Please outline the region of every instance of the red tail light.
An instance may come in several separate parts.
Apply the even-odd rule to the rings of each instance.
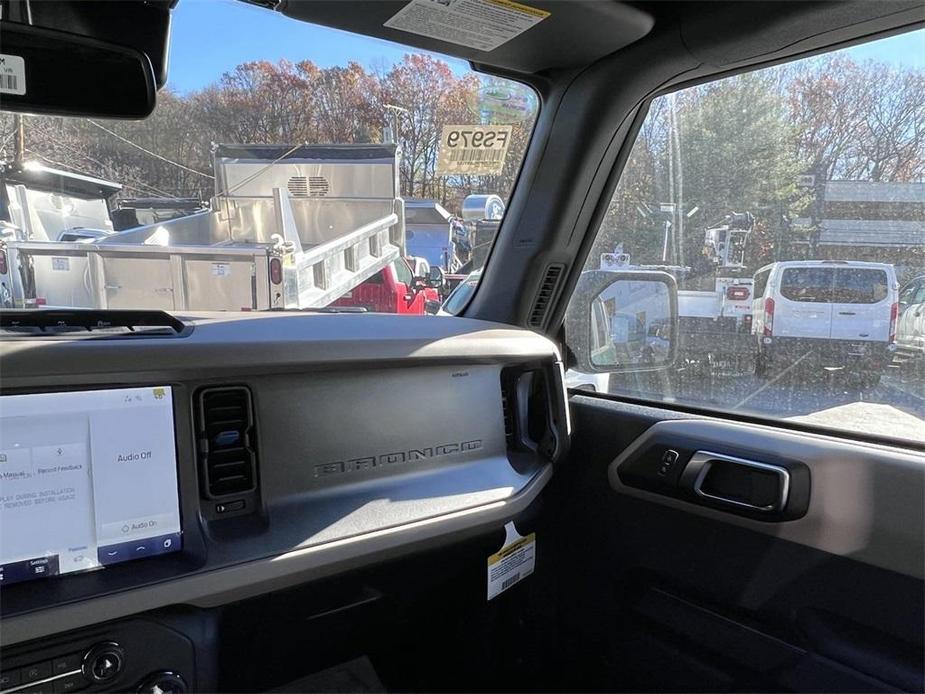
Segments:
[[[891,306],[890,318],[889,343],[894,343],[896,337],[899,309],[899,304],[894,302]]]
[[[271,284],[278,284],[282,283],[282,263],[280,259],[275,257],[270,259],[269,268],[269,273]]]
[[[765,313],[764,318],[763,335],[767,337],[771,337],[773,333],[773,321],[774,317],[775,303],[772,298],[766,298],[764,308]]]
[[[749,298],[750,294],[749,288],[744,286],[729,286],[726,291],[726,297],[730,300],[745,300]]]

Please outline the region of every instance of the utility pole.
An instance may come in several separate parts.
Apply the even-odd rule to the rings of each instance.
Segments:
[[[408,109],[392,104],[385,104],[384,107],[389,113],[391,122],[388,127],[388,131],[385,140],[386,143],[398,144],[399,122],[399,114],[409,115]]]
[[[384,108],[390,116],[391,124],[386,127],[386,135],[383,139],[385,143],[395,144],[398,149],[399,135],[399,115],[410,115],[409,110],[394,104],[384,104]],[[413,196],[414,190],[413,169],[409,169],[410,189],[407,193]]]
[[[25,157],[25,141],[24,118],[22,114],[14,114],[14,152],[13,161],[16,165],[21,164]]]
[[[683,211],[684,205],[683,189],[684,185],[683,176],[683,166],[680,145],[680,139],[677,115],[676,94],[671,92],[668,96],[669,112],[669,156],[671,183],[671,202],[675,204],[676,215],[673,215],[672,222],[675,233],[675,258],[677,263],[683,265],[685,260],[685,233],[684,226],[685,216]]]

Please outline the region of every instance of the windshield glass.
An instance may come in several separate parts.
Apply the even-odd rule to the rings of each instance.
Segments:
[[[173,13],[169,79],[153,114],[142,122],[0,114],[2,181],[0,188],[0,241],[5,247],[3,308],[59,307],[237,311],[351,306],[369,311],[418,314],[437,310],[452,288],[437,279],[411,276],[439,266],[445,275],[466,274],[482,266],[499,225],[529,139],[538,106],[536,94],[520,83],[473,72],[467,62],[304,23],[253,5],[225,0],[181,1]],[[391,265],[408,291],[382,282],[382,272]],[[248,26],[247,41],[229,40],[228,33]]]

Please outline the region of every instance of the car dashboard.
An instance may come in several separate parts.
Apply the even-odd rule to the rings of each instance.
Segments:
[[[173,673],[193,688],[215,685],[196,671],[189,632],[143,622],[145,613],[180,605],[207,610],[463,539],[505,524],[535,500],[568,447],[569,425],[562,365],[554,344],[538,334],[497,324],[460,318],[322,313],[109,314],[105,322],[82,312],[51,312],[16,321],[5,316],[1,346],[5,426],[15,428],[17,410],[92,393],[115,405],[88,430],[90,458],[111,437],[130,443],[132,435],[119,412],[136,397],[157,399],[145,412],[168,412],[172,431],[158,430],[153,413],[132,425],[155,446],[175,448],[175,472],[164,467],[146,483],[151,496],[162,496],[165,514],[175,507],[177,525],[131,534],[119,551],[146,547],[143,558],[107,563],[100,539],[100,562],[90,569],[2,584],[3,692],[33,690],[37,683],[51,690],[131,688],[154,674]],[[55,430],[84,416],[79,406],[49,421],[46,445],[54,446]],[[109,468],[90,459],[97,495]],[[129,459],[136,454],[128,443],[111,455]],[[54,508],[45,512],[57,522],[69,522],[69,516]],[[21,398],[54,393],[48,401]],[[14,484],[5,478],[5,503]],[[17,508],[7,505],[3,513],[12,518]],[[102,533],[97,510],[95,534]]]

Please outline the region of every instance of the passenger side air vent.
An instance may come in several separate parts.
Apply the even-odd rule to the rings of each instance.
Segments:
[[[327,196],[330,187],[327,178],[320,176],[313,176],[308,179],[309,189],[309,197],[323,197]]]
[[[85,310],[81,309],[55,310],[49,309],[27,310],[12,309],[0,311],[0,338],[23,337],[116,338],[180,337],[190,334],[192,328],[164,311],[126,310]]]
[[[290,194],[294,197],[308,197],[308,182],[305,176],[294,176],[289,179],[287,187]]]
[[[561,277],[565,266],[561,264],[551,264],[547,268],[542,282],[535,298],[528,322],[530,328],[541,329],[545,327],[549,307],[558,290]]]
[[[506,439],[509,457],[527,454],[537,454],[550,461],[561,458],[567,448],[570,428],[564,387],[561,382],[559,364],[537,362],[504,368],[501,373],[501,401]]]
[[[203,497],[212,499],[245,494],[255,491],[257,484],[257,461],[253,411],[249,389],[243,387],[220,387],[203,389],[198,396],[198,447]]]
[[[508,395],[508,389],[503,384],[501,394],[502,407],[505,435],[509,448],[513,444],[514,438],[514,423],[513,414],[511,410],[512,404],[511,398]]]

